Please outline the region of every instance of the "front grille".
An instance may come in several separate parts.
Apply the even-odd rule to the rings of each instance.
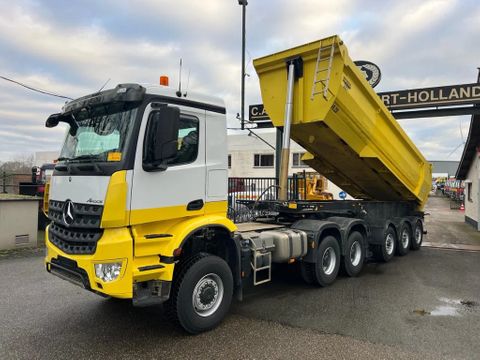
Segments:
[[[92,205],[86,204],[72,203],[73,207],[73,216],[74,214],[73,222],[69,226],[73,228],[99,228],[100,226],[101,218],[103,210],[103,206],[99,205]],[[64,222],[63,215],[65,202],[53,200],[49,200],[49,204],[48,217],[55,222],[64,225],[68,225]]]
[[[53,221],[49,228],[49,238],[50,242],[63,251],[68,254],[91,254],[95,253],[98,240],[102,237],[103,231],[100,227],[101,217],[103,210],[103,206],[72,203],[71,214],[74,220],[69,224],[65,223],[63,214],[65,205],[65,202],[50,200],[48,217]]]
[[[91,254],[95,253],[97,241],[101,238],[103,231],[100,229],[91,229],[87,230],[79,229],[74,229],[63,227],[55,223],[52,223],[49,228],[49,241],[66,253],[71,254]]]

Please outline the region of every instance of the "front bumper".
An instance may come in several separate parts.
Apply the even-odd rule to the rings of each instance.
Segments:
[[[90,255],[71,255],[64,252],[51,243],[48,238],[48,228],[46,232],[46,256],[45,261],[47,271],[64,279],[101,295],[129,299],[133,298],[133,241],[127,228],[116,228],[114,229],[105,229],[102,238],[98,241],[95,253]],[[120,274],[116,280],[109,282],[105,282],[95,277],[94,263],[121,262],[122,266]]]

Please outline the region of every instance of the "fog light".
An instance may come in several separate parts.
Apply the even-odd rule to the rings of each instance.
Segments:
[[[99,264],[94,264],[95,270],[95,276],[105,282],[110,282],[116,280],[120,274],[122,263],[103,263]]]

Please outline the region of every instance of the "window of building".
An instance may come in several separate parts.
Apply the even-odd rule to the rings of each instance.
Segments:
[[[467,182],[467,186],[468,200],[469,202],[473,202],[471,194],[472,192],[472,184],[470,181],[468,184]]]
[[[229,153],[228,158],[228,168],[231,168],[231,156]]]
[[[272,154],[254,154],[254,167],[273,167],[274,165],[274,155]]]
[[[308,167],[308,165],[304,163],[301,159],[301,157],[306,153],[302,152],[304,153],[293,153],[292,162],[292,167]]]

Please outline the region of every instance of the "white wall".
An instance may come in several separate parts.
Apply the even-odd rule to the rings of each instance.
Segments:
[[[469,218],[477,223],[477,230],[480,230],[479,223],[479,207],[480,203],[479,199],[480,195],[479,182],[480,173],[479,168],[480,163],[478,154],[475,154],[466,178],[465,185],[465,216]],[[469,187],[468,183],[471,183],[471,194],[468,193],[468,189]]]
[[[26,200],[22,199],[16,200],[12,200],[0,199],[0,249],[11,249],[24,246],[37,246],[37,240],[38,204],[38,200]],[[17,245],[16,243],[16,239],[23,239]]]

